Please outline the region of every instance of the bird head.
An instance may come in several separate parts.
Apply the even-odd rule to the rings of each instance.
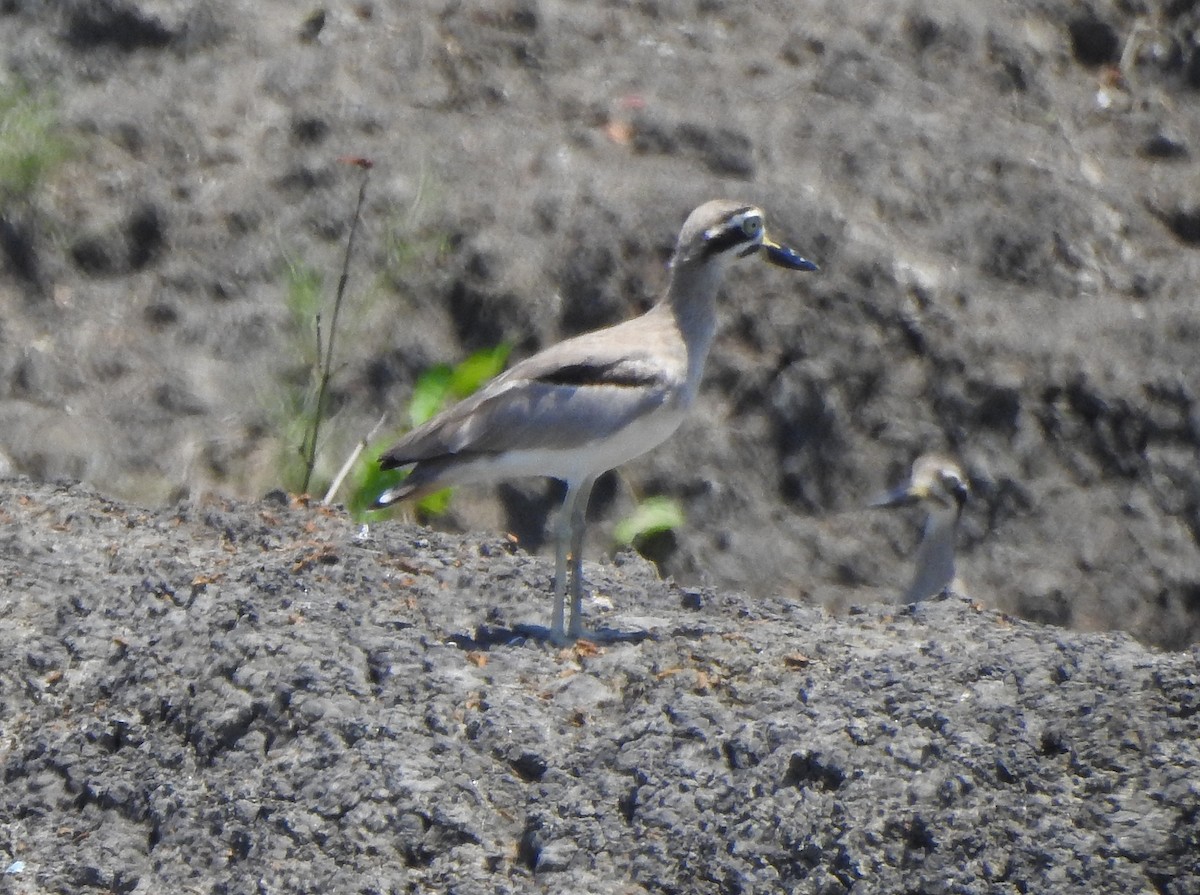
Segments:
[[[965,504],[969,494],[966,478],[961,470],[953,461],[939,455],[929,454],[920,457],[914,462],[909,481],[888,491],[870,503],[871,507],[896,507],[923,504],[930,508],[953,509],[960,512]]]
[[[769,237],[765,228],[763,211],[758,207],[725,200],[714,200],[699,207],[690,214],[681,232],[675,255],[678,260],[694,262],[712,262],[744,257],[761,252],[764,259],[777,266],[800,271],[815,271],[819,267],[793,249],[776,242]]]

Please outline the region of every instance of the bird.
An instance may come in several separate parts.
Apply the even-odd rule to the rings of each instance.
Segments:
[[[890,490],[871,502],[870,506],[890,508],[917,504],[926,508],[927,516],[921,541],[917,551],[913,578],[902,600],[910,605],[956,589],[956,561],[955,552],[958,524],[969,495],[967,480],[959,466],[949,458],[936,454],[924,454],[914,461],[908,481]]]
[[[763,211],[757,206],[729,200],[711,200],[692,210],[682,226],[671,259],[666,287],[659,300],[642,315],[611,326],[566,339],[515,364],[472,395],[399,438],[379,459],[381,469],[412,468],[408,477],[376,498],[376,508],[427,495],[445,487],[539,475],[563,480],[567,488],[556,524],[556,555],[551,640],[566,643],[582,637],[582,555],[587,506],[594,483],[601,474],[649,451],[674,433],[695,401],[716,326],[716,298],[730,262],[756,254],[776,266],[797,271],[816,271],[818,265],[767,236]],[[563,629],[568,552],[571,558],[571,610],[569,628]]]

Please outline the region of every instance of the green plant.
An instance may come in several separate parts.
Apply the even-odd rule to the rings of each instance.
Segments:
[[[281,458],[280,471],[281,483],[288,491],[303,492],[305,488],[307,448],[310,435],[316,425],[317,406],[316,402],[320,360],[319,321],[325,280],[319,270],[288,257],[285,272],[285,303],[293,322],[292,351],[302,366],[304,375],[284,385],[277,413],[284,447]]]
[[[684,524],[685,516],[681,504],[673,498],[659,496],[647,498],[637,504],[633,512],[615,525],[612,537],[616,543],[623,546],[633,545],[637,542],[653,535],[675,530]]]
[[[329,395],[333,376],[335,339],[345,338],[358,345],[369,341],[371,332],[379,326],[378,314],[395,312],[391,301],[383,313],[377,300],[382,290],[375,286],[358,298],[348,333],[339,322],[350,268],[353,246],[361,216],[372,161],[358,157],[346,157],[338,160],[359,167],[362,175],[334,301],[327,324],[323,317],[325,278],[318,269],[288,256],[285,271],[285,300],[293,321],[293,349],[303,372],[285,384],[276,412],[283,448],[280,459],[280,476],[285,489],[306,493],[318,489],[314,481],[327,475],[324,463],[318,474],[318,458],[325,459],[327,446],[321,439],[322,424],[331,414]],[[422,377],[408,409],[409,424],[415,425],[432,415],[448,398],[466,396],[503,367],[509,349],[505,346],[471,356],[456,367],[436,368]],[[384,227],[385,277],[395,286],[410,266],[433,264],[448,250],[449,236],[416,232],[416,223],[430,183],[422,173],[418,194],[405,215],[393,217]],[[362,455],[386,419],[386,413],[360,442],[328,484],[324,500],[331,501],[349,474],[360,480],[380,451],[364,462]],[[437,497],[419,504],[425,512],[444,511],[446,497]],[[350,503],[362,502],[357,487]]]
[[[428,370],[418,378],[407,406],[408,427],[419,426],[435,415],[450,402],[460,400],[472,394],[503,370],[512,347],[503,344],[476,352],[454,366],[438,365]],[[375,518],[377,511],[371,509],[380,494],[401,482],[409,473],[405,470],[381,470],[378,460],[395,439],[389,438],[375,443],[360,457],[352,474],[352,490],[346,506],[355,518],[361,520]],[[449,504],[450,488],[426,497],[417,504],[418,511],[427,516],[434,516],[445,512]]]
[[[320,427],[326,411],[326,398],[333,374],[334,350],[339,315],[342,307],[348,280],[354,242],[366,196],[366,191],[373,162],[364,158],[345,158],[345,162],[357,165],[362,172],[355,209],[352,219],[328,329],[328,335],[322,341],[321,318],[318,313],[315,325],[316,329],[317,363],[315,369],[317,381],[311,427],[307,431],[303,449],[305,457],[304,476],[301,491],[307,493],[316,465],[316,454],[319,441]]]
[[[362,174],[343,257],[342,267],[328,324],[323,326],[322,306],[323,278],[319,271],[290,259],[287,264],[286,303],[293,317],[299,342],[298,350],[309,376],[285,391],[282,426],[285,449],[281,465],[281,478],[286,489],[307,493],[312,485],[317,459],[322,424],[329,412],[328,397],[334,371],[335,346],[339,319],[349,278],[353,249],[373,163],[367,158],[348,157],[338,160],[358,167]]]
[[[23,85],[3,84],[0,88],[0,201],[7,203],[28,201],[49,173],[70,154],[70,145],[59,131],[56,112],[52,100],[45,95],[35,95]]]
[[[404,287],[409,271],[418,268],[431,268],[441,263],[450,252],[451,240],[448,234],[439,230],[423,231],[406,219],[392,222],[385,226],[382,236],[384,255],[384,265],[381,273],[382,281],[391,288]]]
[[[285,302],[299,338],[297,347],[305,361],[310,366],[318,359],[316,335],[324,284],[323,276],[320,271],[289,257],[286,261],[285,282]]]
[[[381,230],[381,242],[383,251],[382,280],[391,288],[406,289],[410,273],[415,269],[436,268],[452,248],[450,235],[441,229],[430,229],[422,225],[429,207],[438,207],[442,190],[426,168],[422,167],[418,178],[416,193],[410,204],[402,211],[397,209],[384,220]]]

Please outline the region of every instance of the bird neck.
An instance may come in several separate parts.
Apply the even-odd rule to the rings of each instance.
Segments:
[[[689,379],[698,382],[716,327],[716,297],[723,278],[725,265],[717,261],[700,264],[676,263],[672,266],[666,291],[659,304],[659,309],[672,315],[686,345],[689,361]]]
[[[932,510],[928,516],[922,540],[917,552],[914,577],[906,597],[906,602],[914,602],[936,596],[949,586],[955,577],[955,542],[960,511],[957,507]]]

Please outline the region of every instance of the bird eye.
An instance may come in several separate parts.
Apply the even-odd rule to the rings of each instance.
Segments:
[[[750,215],[743,218],[742,223],[742,229],[746,236],[753,238],[759,234],[762,230],[763,226],[761,218],[755,215]]]

